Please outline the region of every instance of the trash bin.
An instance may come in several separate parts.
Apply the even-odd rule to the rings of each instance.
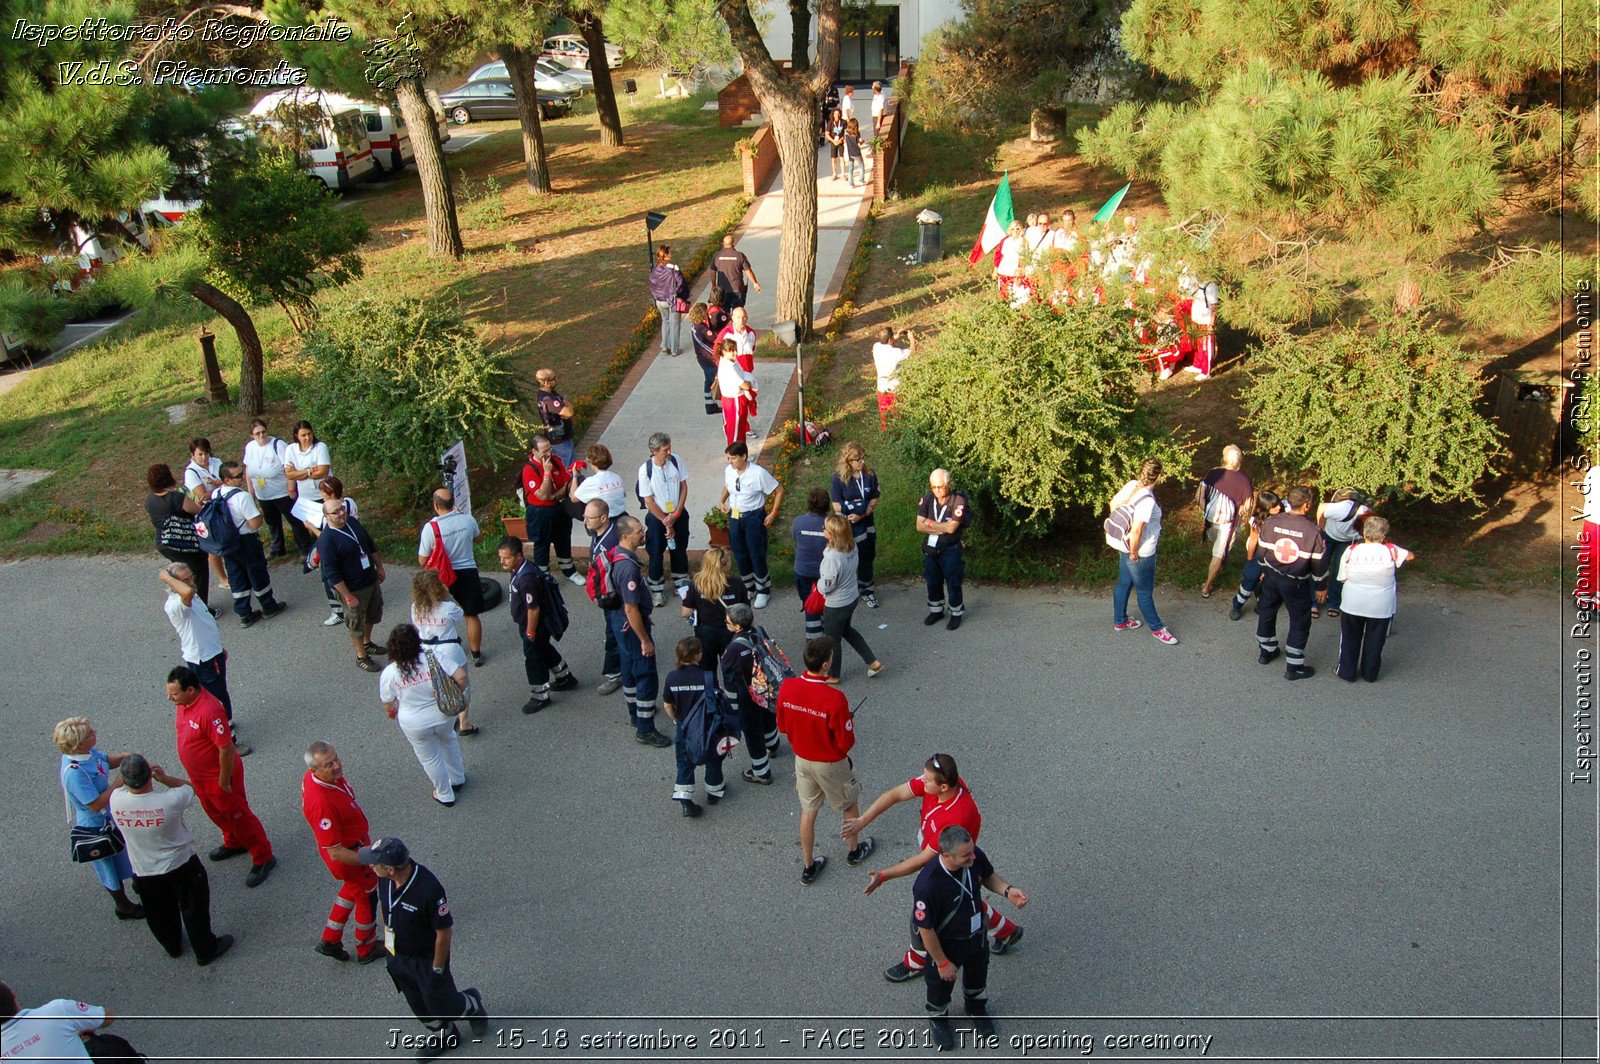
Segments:
[[[919,228],[919,237],[917,258],[918,264],[927,264],[937,262],[942,256],[942,215],[925,208],[916,218]]]
[[[1494,413],[1500,429],[1505,435],[1512,471],[1524,476],[1537,476],[1559,463],[1558,438],[1573,386],[1560,372],[1522,371],[1501,374]]]

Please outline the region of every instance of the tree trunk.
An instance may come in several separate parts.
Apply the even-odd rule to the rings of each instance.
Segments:
[[[549,195],[552,191],[535,82],[535,55],[527,49],[511,45],[499,45],[497,53],[506,65],[517,101],[527,181],[532,192]]]
[[[606,52],[601,18],[596,14],[586,14],[577,21],[589,51],[589,69],[592,73],[597,112],[601,128],[601,144],[607,147],[619,147],[624,145],[623,132]]]
[[[223,317],[234,330],[241,347],[241,364],[237,403],[237,408],[242,414],[259,415],[264,411],[264,355],[262,346],[252,318],[244,306],[212,285],[201,279],[189,284],[188,291],[197,300]]]
[[[810,9],[809,0],[789,0],[789,7],[791,22],[791,69],[796,72],[805,72],[810,66],[809,48],[810,28]]]
[[[1066,113],[1063,108],[1042,106],[1032,109],[1030,124],[1030,141],[1036,143],[1053,143],[1059,140],[1065,127]]]
[[[798,337],[809,338],[812,327],[817,245],[817,151],[814,108],[808,95],[798,103],[789,99],[762,101],[769,116],[783,174],[785,208],[780,238],[776,304],[777,321],[794,320]]]
[[[464,252],[453,189],[438,137],[436,116],[425,95],[420,77],[409,77],[398,80],[395,92],[403,116],[410,130],[415,162],[422,188],[428,236],[428,249],[431,256],[459,259]]]

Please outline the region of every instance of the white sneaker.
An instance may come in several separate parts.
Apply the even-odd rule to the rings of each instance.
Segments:
[[[322,626],[331,627],[345,624],[344,616],[337,612],[330,612],[330,615],[322,622]]]
[[[575,571],[567,577],[572,583],[581,587],[586,586],[586,579],[584,575]]]
[[[766,608],[770,601],[770,595],[767,593],[758,593],[752,604],[753,609],[762,609]]]

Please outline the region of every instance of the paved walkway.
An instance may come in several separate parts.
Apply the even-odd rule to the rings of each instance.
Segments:
[[[633,498],[633,478],[646,455],[649,434],[666,431],[689,473],[690,547],[697,550],[708,546],[708,530],[699,518],[714,506],[720,496],[725,459],[721,415],[704,414],[702,372],[693,354],[686,321],[682,340],[687,353],[672,358],[660,355],[659,336],[641,374],[633,373],[620,409],[597,420],[578,448],[579,456],[596,438],[610,449]],[[819,207],[814,316],[821,322],[824,307],[831,311],[857,232],[870,204],[868,187],[852,190],[843,182],[831,180],[827,153],[818,151]],[[735,238],[762,284],[762,292],[751,291],[747,306],[752,326],[763,333],[774,326],[779,244],[784,202],[781,172],[768,192],[757,198]],[[760,359],[755,366],[760,386],[759,416],[752,420],[749,444],[756,455],[794,381],[794,360]],[[704,300],[711,284],[709,272],[696,282],[694,300]]]

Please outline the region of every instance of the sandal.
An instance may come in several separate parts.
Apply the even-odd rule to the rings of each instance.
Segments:
[[[1310,617],[1314,619],[1320,618],[1321,614],[1321,610],[1319,608],[1313,607],[1310,612]]]
[[[458,723],[456,726],[457,733],[461,736],[470,736],[480,734],[481,728],[476,725],[470,725],[465,728],[461,728]]]
[[[1331,618],[1336,618],[1340,616],[1340,609],[1327,609],[1327,615]]]

